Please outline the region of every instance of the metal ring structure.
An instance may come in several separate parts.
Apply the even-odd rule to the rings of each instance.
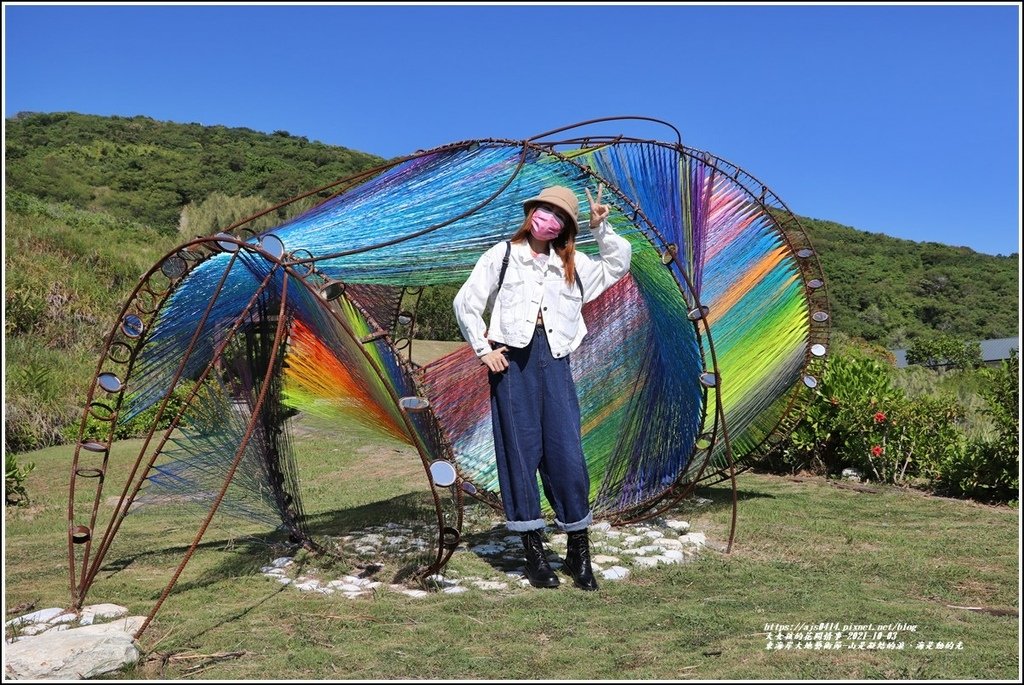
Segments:
[[[168,253],[143,276],[108,334],[86,402],[71,468],[68,507],[68,557],[72,607],[80,608],[123,521],[190,406],[224,372],[222,355],[240,331],[251,325],[258,308],[268,344],[259,364],[263,375],[240,440],[205,519],[136,638],[144,632],[190,560],[262,425],[261,418],[275,402],[273,378],[280,374],[286,346],[296,333],[295,301],[315,302],[321,320],[376,378],[400,421],[396,425],[419,453],[436,512],[438,530],[433,561],[415,572],[420,580],[444,567],[462,537],[464,494],[500,510],[500,494],[484,484],[461,461],[447,431],[448,418],[431,399],[430,381],[454,361],[415,365],[410,354],[423,282],[399,284],[396,296],[390,286],[339,278],[337,265],[350,258],[407,244],[502,205],[528,169],[553,169],[576,183],[604,183],[618,222],[632,227],[634,243],[651,252],[675,284],[672,297],[681,306],[699,369],[714,381],[703,385],[692,419],[692,441],[680,458],[685,467],[623,506],[609,508],[594,517],[619,524],[643,520],[663,513],[702,486],[730,479],[733,486],[733,515],[729,544],[731,550],[736,525],[736,475],[752,458],[775,448],[794,428],[814,393],[805,383],[794,383],[771,402],[778,421],[735,458],[723,390],[729,387],[712,334],[712,319],[722,312],[701,302],[702,245],[668,238],[682,230],[653,215],[626,173],[616,176],[615,157],[622,149],[675,156],[687,173],[681,207],[691,200],[685,191],[694,178],[709,179],[700,189],[710,197],[716,182],[731,192],[737,204],[758,217],[784,263],[798,265],[792,278],[804,283],[807,335],[800,375],[820,378],[825,366],[829,329],[827,290],[817,255],[792,212],[768,188],[736,166],[703,151],[684,146],[677,128],[674,144],[617,134],[552,139],[555,134],[613,121],[654,120],[646,117],[612,117],[563,127],[522,141],[491,139],[456,142],[400,158],[274,205],[211,236],[188,241]],[[288,223],[260,234],[248,228],[256,219],[317,194],[331,193],[302,216],[314,216],[390,174],[457,155],[505,154],[507,172],[463,210],[433,219],[405,234],[330,251],[289,242]],[[183,284],[201,271],[212,284],[206,306],[195,311],[196,326],[155,405],[157,411],[104,530],[96,527],[111,448],[128,392],[137,392],[137,367],[164,321],[160,316]],[[271,470],[271,495],[294,538],[310,549],[320,549],[304,529],[297,482]],[[227,318],[216,308],[225,288],[235,288],[234,269],[248,268],[263,278],[243,307],[235,306]],[[88,478],[96,491],[87,516],[74,511],[79,478]],[[108,429],[104,440],[88,436],[89,417],[102,418]],[[185,380],[191,385],[180,408],[170,409],[171,394]],[[221,320],[216,346],[203,338],[211,320]],[[263,250],[259,238],[274,234],[275,255]],[[398,376],[412,393],[399,393],[392,381]],[[191,356],[199,347],[205,351],[198,364]],[[212,272],[223,263],[220,277]]]

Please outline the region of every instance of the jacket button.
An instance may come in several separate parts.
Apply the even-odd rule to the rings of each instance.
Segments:
[[[547,306],[544,306],[543,309],[544,310],[546,311],[548,308]]]
[[[553,329],[550,329],[549,327],[548,332],[553,332]]]

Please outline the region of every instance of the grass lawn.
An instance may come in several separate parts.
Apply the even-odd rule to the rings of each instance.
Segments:
[[[739,476],[739,520],[732,554],[706,549],[693,563],[636,570],[625,581],[604,581],[598,593],[583,593],[565,584],[551,592],[518,587],[414,598],[387,590],[359,600],[301,592],[268,579],[258,571],[281,551],[251,538],[269,529],[220,514],[143,639],[144,660],[118,678],[306,679],[1014,679],[1019,673],[1019,511],[883,487],[867,493],[811,477],[792,478],[746,473]],[[428,493],[423,469],[413,448],[373,438],[353,428],[299,418],[294,442],[306,511],[314,531],[324,535],[355,526],[401,522]],[[72,449],[64,445],[19,456],[37,465],[27,482],[31,505],[5,509],[5,607],[33,602],[38,609],[69,603],[65,541],[67,482]],[[182,506],[143,506],[127,518],[86,603],[115,602],[142,616],[150,611],[199,524]],[[898,632],[903,649],[846,649],[781,649],[768,649],[768,624],[821,624],[873,626],[898,623],[917,627]],[[697,491],[709,504],[685,503],[668,516],[686,519],[713,542],[727,540],[732,496],[727,483]],[[111,474],[123,471],[134,458],[139,443],[125,440],[113,450]],[[468,573],[485,563],[469,551],[453,557],[452,569]],[[917,649],[918,641],[960,644],[961,649]],[[211,661],[200,656],[241,651],[237,658]],[[117,498],[112,477],[102,499]],[[952,607],[986,607],[1005,611],[990,613]]]

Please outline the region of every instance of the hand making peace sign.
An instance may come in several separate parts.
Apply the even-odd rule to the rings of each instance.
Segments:
[[[591,229],[595,229],[604,220],[610,215],[610,206],[601,203],[601,197],[603,190],[603,183],[599,183],[596,199],[591,193],[590,188],[585,188],[586,193],[590,208],[590,223]]]

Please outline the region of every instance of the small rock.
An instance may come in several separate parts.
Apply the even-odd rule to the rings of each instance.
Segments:
[[[681,550],[666,550],[661,556],[667,559],[675,560],[680,561],[686,557]]]
[[[645,555],[648,552],[643,548],[633,548],[631,549],[627,549],[622,551],[622,553],[630,555],[639,556]]]
[[[313,591],[317,590],[321,587],[320,582],[314,579],[303,582],[295,583],[293,586],[301,591]]]
[[[63,613],[51,619],[47,623],[53,625],[70,623],[74,621],[78,618],[76,614],[72,612],[66,612],[68,613]]]
[[[666,549],[680,549],[683,547],[683,543],[676,538],[662,538],[657,541],[660,546]]]
[[[110,603],[102,603],[104,604],[88,605],[83,607],[81,616],[80,625],[90,625],[97,619],[109,619],[120,618],[128,615],[128,608],[123,606]]]
[[[411,597],[418,598],[426,597],[429,593],[425,591],[412,589],[403,589],[401,593]]]
[[[706,541],[706,535],[702,532],[695,532],[679,536],[679,541],[685,545],[704,545]]]
[[[644,534],[644,536],[652,540],[662,538],[663,534],[659,531],[649,531]]]
[[[592,561],[596,563],[605,564],[614,564],[620,562],[620,560],[618,557],[606,555],[597,555],[593,557]]]
[[[614,566],[601,572],[602,577],[607,580],[621,580],[626,578],[630,573],[629,569],[621,566]]]
[[[844,468],[840,476],[846,480],[854,480],[861,481],[863,480],[863,476],[862,472],[855,468]]]
[[[479,555],[490,556],[497,555],[505,551],[505,547],[491,544],[483,544],[472,547],[470,550]]]
[[[360,592],[344,592],[342,595],[348,599],[355,599],[363,596],[366,593]]]
[[[690,523],[686,521],[676,520],[667,520],[667,526],[672,529],[681,533],[685,533],[689,531],[690,527]]]
[[[603,521],[594,524],[589,528],[593,531],[606,532],[611,529],[611,525],[608,521]]]
[[[656,557],[639,556],[634,559],[633,562],[636,566],[641,567],[651,567],[656,566],[659,562],[658,558]]]
[[[473,584],[479,589],[492,591],[495,590],[504,590],[508,588],[508,583],[492,581],[482,581],[474,581]]]
[[[292,579],[287,577],[281,576],[267,576],[273,578],[279,582],[284,585],[288,585],[292,583]]]
[[[9,620],[5,624],[5,626],[23,625],[33,623],[46,623],[51,619],[64,613],[64,608],[47,608]]]
[[[441,592],[447,594],[457,594],[467,592],[468,588],[463,587],[455,585],[442,588]]]

